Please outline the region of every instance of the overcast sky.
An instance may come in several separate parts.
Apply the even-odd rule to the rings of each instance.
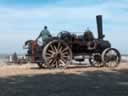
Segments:
[[[114,47],[120,50],[120,52],[124,54],[128,54],[128,0],[0,0],[0,53],[12,53],[16,51],[16,52],[20,53],[25,52],[22,48],[23,45],[26,40],[31,39],[35,39],[43,28],[44,24],[48,26],[51,33],[55,35],[59,32],[63,30],[67,30],[73,32],[84,32],[87,28],[87,27],[94,32],[95,37],[97,37],[97,33],[95,16],[100,14],[103,15],[103,21],[104,33],[106,36],[105,40],[106,39],[108,40],[112,43],[112,47]]]

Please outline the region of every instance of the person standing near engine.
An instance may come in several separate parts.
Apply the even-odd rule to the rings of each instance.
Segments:
[[[44,28],[40,33],[36,40],[37,42],[39,38],[43,38],[42,39],[43,44],[47,44],[46,43],[49,37],[50,39],[51,35],[47,27],[48,26],[44,26]]]

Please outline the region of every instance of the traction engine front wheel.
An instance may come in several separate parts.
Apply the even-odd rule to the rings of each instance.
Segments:
[[[121,56],[118,50],[114,48],[108,48],[104,50],[102,54],[102,62],[108,67],[113,68],[118,66],[120,62],[121,58]]]

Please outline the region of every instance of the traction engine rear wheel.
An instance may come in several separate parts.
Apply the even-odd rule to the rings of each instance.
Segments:
[[[70,63],[72,58],[72,53],[70,47],[63,41],[58,40],[54,40],[50,42],[44,47],[43,54],[42,55],[45,63],[47,67],[52,68],[57,67],[55,68],[63,67],[61,68],[66,67],[66,65]]]

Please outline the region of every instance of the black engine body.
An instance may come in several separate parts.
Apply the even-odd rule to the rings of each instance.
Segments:
[[[111,43],[110,45],[109,41],[101,39],[95,39],[91,31],[87,30],[86,33],[85,31],[83,35],[70,34],[72,33],[70,32],[65,31],[60,33],[59,32],[59,37],[57,37],[61,40],[64,40],[70,47],[72,51],[72,53],[77,55],[78,54],[87,54],[98,53],[102,53],[106,48],[110,48],[111,47]]]

